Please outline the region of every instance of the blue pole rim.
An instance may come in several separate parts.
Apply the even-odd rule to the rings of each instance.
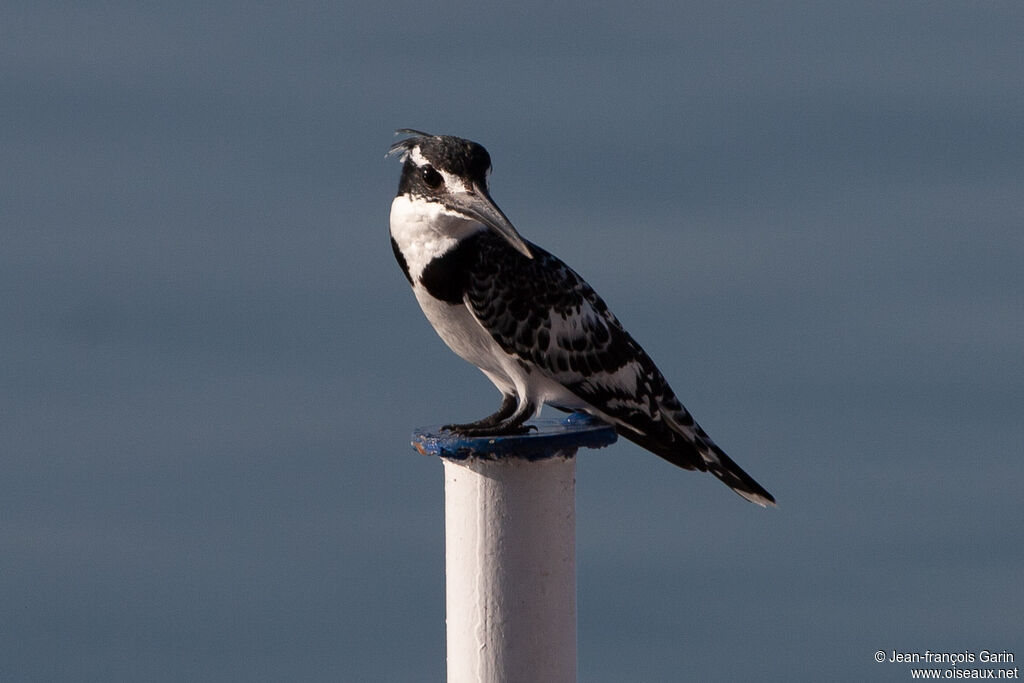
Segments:
[[[420,427],[413,431],[411,445],[419,454],[436,456],[452,460],[465,460],[470,458],[497,459],[511,458],[531,460],[540,460],[557,456],[573,456],[578,448],[602,448],[617,441],[617,433],[612,426],[585,413],[573,413],[562,419],[535,420],[528,424],[536,429],[522,435],[480,436],[467,437],[442,430],[439,426]]]

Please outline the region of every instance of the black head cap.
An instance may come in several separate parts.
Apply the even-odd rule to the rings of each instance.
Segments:
[[[411,129],[400,129],[395,133],[413,136],[396,142],[389,147],[388,156],[399,154],[405,163],[406,172],[413,165],[410,155],[414,149],[418,149],[420,154],[434,167],[456,177],[466,179],[482,188],[487,188],[487,177],[491,167],[491,159],[486,149],[478,143],[454,136],[434,135]],[[402,176],[402,185],[399,189],[399,193],[420,188],[404,186],[414,182],[418,175],[404,172]]]

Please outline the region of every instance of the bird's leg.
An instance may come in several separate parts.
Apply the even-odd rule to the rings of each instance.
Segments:
[[[492,436],[524,434],[537,429],[533,426],[523,425],[532,415],[535,407],[529,402],[518,403],[514,396],[505,395],[501,406],[497,412],[475,423],[463,425],[448,425],[442,428],[464,436]]]
[[[505,421],[489,430],[488,434],[495,435],[519,435],[528,433],[530,431],[536,431],[536,426],[523,424],[534,414],[534,405],[530,402],[525,400],[519,404],[514,414]]]
[[[504,393],[501,405],[498,410],[494,413],[474,422],[468,423],[443,425],[441,429],[447,431],[454,432],[465,435],[469,435],[473,433],[487,433],[487,429],[495,426],[511,417],[515,412],[517,405],[517,399],[512,395]]]

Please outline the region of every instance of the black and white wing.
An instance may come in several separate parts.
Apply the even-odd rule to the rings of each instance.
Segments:
[[[705,433],[681,404],[651,359],[626,331],[594,290],[576,273],[555,256],[530,243],[533,259],[525,258],[494,237],[481,234],[475,261],[470,271],[464,300],[474,315],[504,351],[529,364],[559,384],[591,408],[595,415],[614,424],[620,434],[682,468],[710,471],[745,498],[759,504],[774,503],[774,498],[730,459]]]

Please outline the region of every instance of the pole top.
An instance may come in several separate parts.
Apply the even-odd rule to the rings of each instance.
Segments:
[[[614,443],[618,438],[614,428],[606,423],[585,413],[573,413],[562,419],[535,420],[529,424],[537,429],[521,435],[468,437],[444,431],[438,426],[421,427],[414,430],[411,443],[414,449],[424,455],[434,455],[453,460],[463,460],[473,457],[489,459],[518,458],[529,460],[538,460],[560,455],[572,456],[579,447],[600,448]]]

